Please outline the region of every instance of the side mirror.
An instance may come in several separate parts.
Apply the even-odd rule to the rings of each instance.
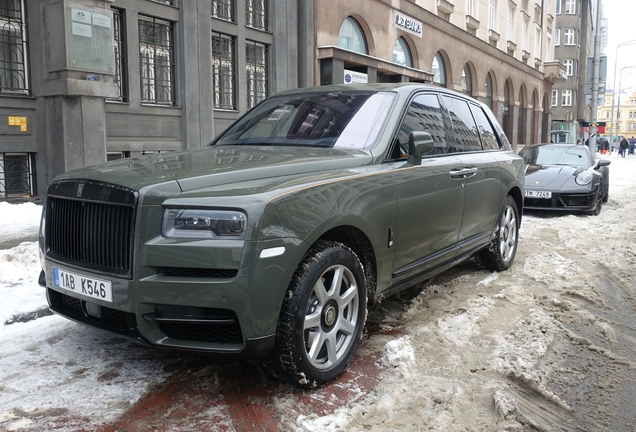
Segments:
[[[597,164],[595,168],[596,169],[597,169],[604,166],[608,166],[612,163],[610,162],[612,161],[604,159],[600,159]]]
[[[409,162],[414,165],[420,165],[422,156],[434,150],[434,142],[432,137],[429,133],[421,131],[413,131],[409,133]]]

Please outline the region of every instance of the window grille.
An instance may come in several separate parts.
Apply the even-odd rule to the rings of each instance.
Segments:
[[[118,96],[113,98],[108,98],[108,100],[121,101],[125,101],[127,89],[125,80],[126,76],[124,72],[126,70],[125,65],[125,57],[124,53],[125,45],[123,42],[125,38],[122,32],[125,27],[123,23],[123,14],[119,9],[111,8],[113,15],[114,35],[115,43],[114,47],[115,51],[115,75],[113,79],[118,88]]]
[[[12,154],[6,153],[0,153],[0,198],[17,197],[28,195],[32,196],[36,195],[35,174],[34,153],[16,153]]]
[[[213,17],[229,21],[235,21],[234,14],[234,0],[211,0],[212,12]]]
[[[139,31],[142,101],[148,103],[172,105],[174,101],[173,73],[174,69],[173,60],[174,56],[173,35],[173,28],[171,22],[163,21],[158,19],[140,16],[139,23]]]
[[[246,0],[246,25],[252,27],[263,30],[267,30],[267,11],[266,7],[267,5],[266,0]]]
[[[24,16],[24,0],[0,0],[0,93],[20,93],[27,94],[29,89],[27,65],[27,41],[26,28]]]
[[[267,46],[254,42],[246,42],[246,59],[247,81],[247,105],[248,109],[253,107],[267,96]]]
[[[235,89],[234,42],[232,37],[216,33],[212,33],[212,56],[213,78],[214,108],[219,109],[235,109]]]

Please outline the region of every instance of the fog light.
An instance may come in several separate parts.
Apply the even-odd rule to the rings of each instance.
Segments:
[[[86,313],[90,316],[100,319],[101,317],[101,306],[96,304],[85,302],[85,307]]]

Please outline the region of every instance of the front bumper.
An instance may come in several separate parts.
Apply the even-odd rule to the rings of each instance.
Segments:
[[[568,192],[552,191],[552,196],[550,199],[530,198],[526,197],[524,200],[524,210],[546,210],[572,212],[585,212],[594,210],[597,204],[599,189],[598,187],[592,192],[583,193],[581,192]]]
[[[169,348],[175,351],[203,353],[215,356],[243,358],[259,358],[265,356],[273,347],[275,340],[274,334],[258,338],[247,338],[237,344],[229,344],[224,348],[212,348],[205,344],[205,346],[183,346],[182,342],[171,345],[170,340],[166,340],[163,345],[154,344],[143,336],[137,324],[137,318],[135,314],[122,311],[104,306],[100,306],[101,313],[99,317],[91,316],[87,310],[87,300],[82,300],[54,290],[47,287],[46,295],[50,310],[55,313],[73,321],[110,332],[127,339],[149,347],[160,347]],[[213,327],[213,324],[201,324],[192,326],[189,330],[191,334],[201,334]],[[219,334],[222,330],[212,328],[210,332]]]
[[[245,247],[247,256],[243,261],[249,265],[232,271],[217,272],[212,269],[185,269],[183,260],[176,257],[187,247],[192,252],[193,246],[172,245],[174,268],[144,266],[135,268],[134,274],[144,273],[142,278],[128,279],[111,275],[106,277],[102,274],[89,270],[46,259],[44,271],[47,297],[51,311],[74,321],[105,330],[125,338],[145,345],[179,351],[196,352],[222,357],[257,358],[265,356],[274,345],[276,328],[283,297],[296,265],[293,257],[303,249],[302,242],[294,240],[276,240],[276,246],[284,245],[287,252],[274,258],[259,259],[260,251],[272,246],[273,242],[254,243]],[[95,278],[107,279],[112,283],[113,301],[109,302],[96,299],[55,286],[53,273],[55,267],[64,271]],[[198,255],[205,254],[205,248],[201,248]]]

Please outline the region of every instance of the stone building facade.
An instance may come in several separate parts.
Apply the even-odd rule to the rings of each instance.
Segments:
[[[587,60],[591,55],[591,44],[593,40],[592,7],[590,0],[556,0],[556,23],[554,31],[555,57],[565,66],[567,79],[563,82],[557,83],[552,90],[550,101],[552,117],[551,139],[555,142],[575,142],[579,139],[587,138],[584,128],[591,120],[590,104],[586,102],[586,84],[592,77],[587,77]]]
[[[513,146],[548,140],[549,134],[549,97],[554,82],[562,80],[563,67],[554,61],[553,36],[555,0],[405,0],[388,2],[381,0],[352,0],[345,2],[335,2],[328,0],[315,0],[316,52],[316,84],[341,83],[348,76],[344,71],[357,73],[370,82],[429,81],[470,95],[488,104],[496,114]]]
[[[313,70],[298,65],[311,64],[310,38],[304,37],[305,45],[300,43],[299,32],[312,28],[313,24],[299,16],[312,16],[300,0],[0,0],[0,144],[0,198],[42,195],[53,176],[69,170],[117,158],[201,147],[248,109],[270,93],[313,84]]]
[[[203,147],[228,125],[266,96],[291,88],[345,82],[396,82],[411,81],[433,83],[466,93],[491,105],[514,145],[547,140],[550,127],[549,102],[553,83],[561,79],[563,67],[553,60],[554,10],[555,0],[61,0],[0,0],[0,135],[0,198],[42,195],[51,179],[62,172],[112,159],[135,156],[150,152],[166,152]]]

